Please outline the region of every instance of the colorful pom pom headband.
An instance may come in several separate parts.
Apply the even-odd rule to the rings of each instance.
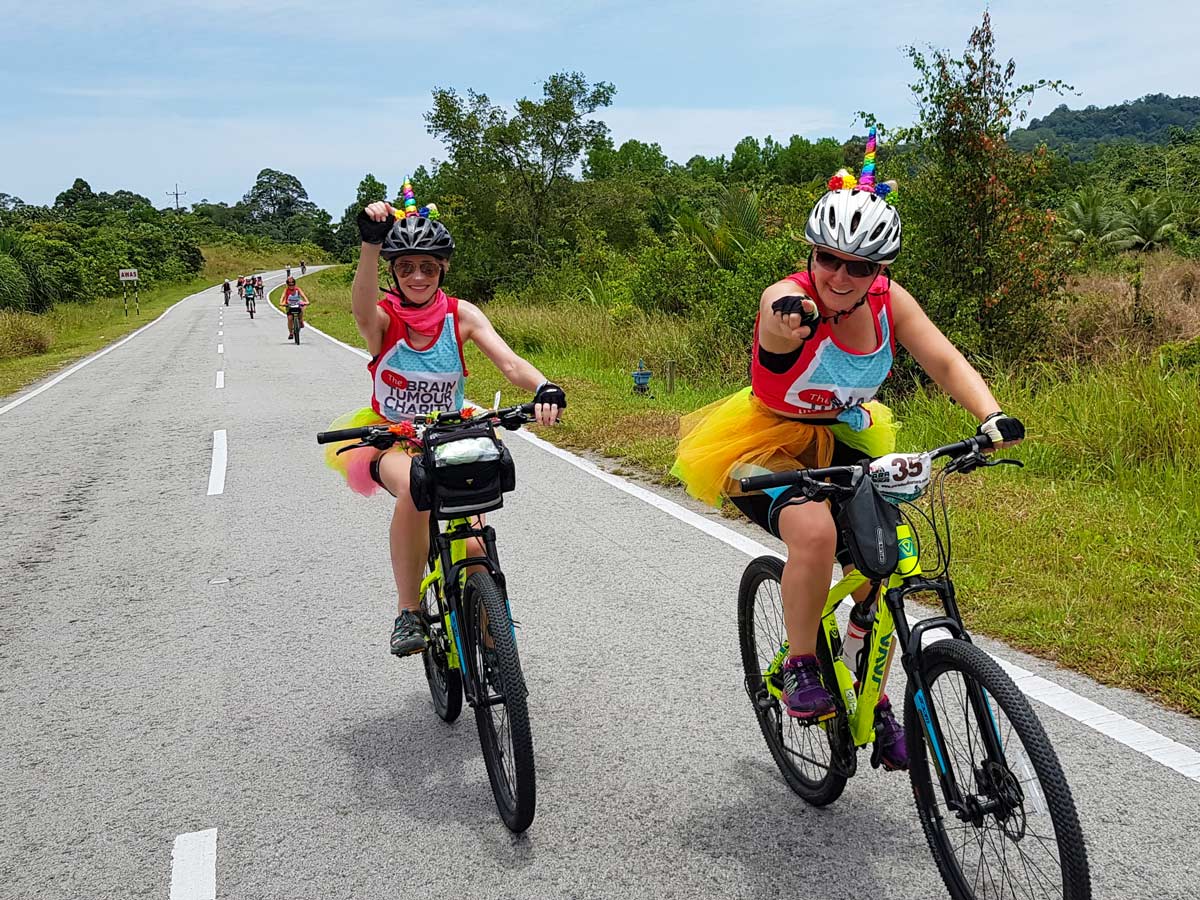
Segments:
[[[828,190],[851,189],[869,192],[885,199],[894,189],[893,184],[886,182],[876,183],[876,159],[877,136],[875,126],[871,126],[869,130],[864,161],[860,175],[857,179],[843,168],[828,180]]]
[[[403,207],[403,217],[414,217],[418,216],[435,220],[439,218],[439,213],[435,204],[430,203],[418,209],[410,179],[406,176],[402,187]]]

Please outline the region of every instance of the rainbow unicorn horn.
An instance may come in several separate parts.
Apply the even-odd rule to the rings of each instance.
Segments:
[[[407,175],[404,181],[402,190],[404,213],[404,217],[417,216],[418,211],[414,193],[411,183]]]
[[[873,193],[875,189],[875,164],[877,141],[877,135],[875,126],[870,126],[862,170],[857,182],[857,189]]]

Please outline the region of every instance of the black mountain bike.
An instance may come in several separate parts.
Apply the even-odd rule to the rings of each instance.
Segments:
[[[817,655],[824,685],[835,700],[836,713],[819,723],[803,724],[785,714],[780,675],[788,653],[780,589],[784,561],[769,555],[751,561],[742,578],[738,602],[739,631],[746,688],[767,745],[788,786],[811,805],[826,806],[837,799],[857,767],[857,750],[874,741],[874,710],[897,642],[907,680],[904,715],[912,788],[920,820],[935,862],[954,900],[983,898],[1089,900],[1091,892],[1087,854],[1073,799],[1053,747],[1024,695],[993,658],[973,644],[963,625],[949,571],[951,543],[944,491],[947,475],[1015,461],[986,459],[992,442],[984,435],[924,453],[894,454],[860,465],[797,470],[740,479],[743,491],[763,490],[777,497],[787,490],[794,503],[838,498],[842,508],[838,524],[857,566],[830,589],[817,635]],[[842,641],[834,613],[841,602],[869,582],[876,611],[861,653],[850,667],[842,660]],[[922,517],[934,534],[937,562],[932,576],[921,573],[921,548],[910,512]],[[945,613],[909,626],[904,598],[921,593],[937,598]],[[929,488],[934,499],[928,514],[913,502]],[[922,639],[939,628],[950,636],[927,644]],[[941,457],[950,461],[934,474],[930,464]]]
[[[520,663],[505,578],[499,566],[495,530],[480,519],[482,513],[502,507],[503,494],[515,488],[515,472],[509,452],[494,434],[497,425],[513,431],[534,420],[532,403],[497,410],[434,414],[394,425],[378,425],[320,433],[318,443],[357,440],[338,451],[370,446],[385,451],[399,442],[415,452],[410,475],[412,496],[418,509],[431,511],[428,565],[420,587],[422,615],[429,635],[423,661],[436,714],[449,723],[459,717],[464,696],[474,712],[486,769],[500,816],[510,830],[521,833],[533,822],[536,803],[536,782],[532,739],[527,707],[527,691]],[[486,555],[468,556],[468,538],[481,539]]]

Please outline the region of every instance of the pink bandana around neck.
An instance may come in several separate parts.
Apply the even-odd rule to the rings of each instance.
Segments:
[[[401,297],[391,290],[386,292],[392,309],[410,331],[425,335],[433,335],[439,331],[448,309],[448,296],[439,288],[434,297],[422,306],[408,305]]]

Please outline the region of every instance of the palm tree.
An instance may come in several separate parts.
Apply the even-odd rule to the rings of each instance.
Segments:
[[[1163,199],[1144,192],[1128,197],[1114,218],[1119,226],[1117,239],[1113,245],[1120,249],[1131,249],[1147,252],[1161,248],[1169,236],[1177,230],[1173,211]]]
[[[757,192],[743,188],[721,188],[716,209],[707,219],[689,210],[674,217],[677,229],[704,249],[714,264],[720,268],[734,269],[746,251],[766,236]]]
[[[1107,202],[1104,191],[1095,185],[1084,186],[1066,205],[1059,215],[1059,235],[1063,241],[1075,245],[1082,251],[1091,250],[1116,249],[1120,228],[1114,221],[1114,215]]]

